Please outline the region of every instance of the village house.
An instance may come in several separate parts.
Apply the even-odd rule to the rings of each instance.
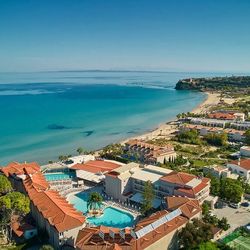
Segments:
[[[246,178],[246,180],[249,180],[250,178],[250,159],[240,159],[239,157],[239,160],[232,161],[227,164],[227,168],[234,173],[236,173],[241,176]]]

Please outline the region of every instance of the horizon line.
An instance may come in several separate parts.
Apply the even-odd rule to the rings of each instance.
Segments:
[[[59,73],[70,72],[74,73],[81,72],[97,72],[95,73],[102,72],[109,72],[114,73],[118,72],[131,73],[176,73],[217,73],[236,74],[250,74],[250,72],[230,71],[189,71],[183,70],[177,71],[179,70],[174,71],[160,70],[140,70],[122,69],[67,69],[63,70],[45,70],[25,71],[0,71],[0,73]]]

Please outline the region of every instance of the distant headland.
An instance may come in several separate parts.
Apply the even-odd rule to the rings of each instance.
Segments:
[[[176,85],[175,89],[180,90],[192,90],[207,91],[235,89],[239,89],[243,90],[250,89],[250,76],[231,76],[229,77],[219,77],[199,78],[191,78],[179,80]]]

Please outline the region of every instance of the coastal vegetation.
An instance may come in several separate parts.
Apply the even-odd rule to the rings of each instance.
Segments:
[[[240,90],[249,93],[250,89],[250,76],[232,76],[228,77],[218,77],[196,78],[191,78],[179,80],[176,85],[176,89],[179,90],[190,90],[209,91],[221,90],[225,91]]]

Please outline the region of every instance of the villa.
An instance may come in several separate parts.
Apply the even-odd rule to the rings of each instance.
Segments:
[[[204,174],[210,174],[217,178],[222,178],[220,177],[227,178],[236,179],[238,178],[238,174],[233,173],[226,167],[215,165],[210,165],[212,166],[207,166],[203,167],[203,170]]]
[[[128,155],[132,155],[134,158],[138,158],[139,161],[146,164],[151,164],[164,163],[164,161],[172,162],[174,161],[176,157],[176,153],[173,146],[169,144],[162,147],[147,143],[146,142],[135,139],[136,140],[131,140],[125,143],[125,151],[126,151]]]
[[[250,159],[240,159],[238,160],[232,161],[227,164],[227,168],[234,173],[235,173],[246,178],[246,180],[249,180],[250,178]]]
[[[166,196],[176,195],[185,196],[199,200],[201,203],[209,195],[210,179],[206,178],[199,178],[194,175],[185,173],[172,171],[172,170],[149,165],[141,166],[136,163],[130,163],[128,164],[116,169],[107,174],[105,180],[105,192],[115,199],[123,201],[131,201],[140,204],[142,201],[141,193],[143,192],[145,182],[151,181],[155,194],[155,199],[153,203],[156,208],[161,205],[161,199]]]
[[[198,201],[187,198],[175,197],[168,197],[166,200],[167,208],[157,212],[148,217],[143,219],[137,223],[134,229],[130,229],[126,228],[122,230],[115,228],[110,228],[102,226],[98,227],[83,228],[79,233],[76,242],[76,250],[102,250],[106,249],[137,250],[148,249],[146,250],[163,249],[178,249],[178,241],[177,232],[187,224],[192,218],[201,218],[201,208]]]

